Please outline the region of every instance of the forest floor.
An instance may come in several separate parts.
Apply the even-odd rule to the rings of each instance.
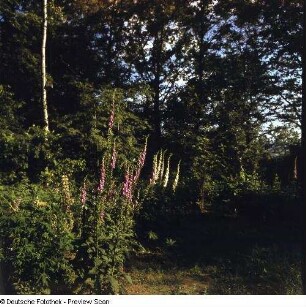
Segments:
[[[126,294],[279,294],[302,294],[301,267],[302,248],[301,229],[297,222],[274,221],[258,222],[251,221],[245,218],[235,217],[219,217],[207,215],[191,219],[187,219],[169,227],[167,235],[171,243],[167,245],[156,242],[144,252],[130,258],[127,269],[134,283],[126,286]]]

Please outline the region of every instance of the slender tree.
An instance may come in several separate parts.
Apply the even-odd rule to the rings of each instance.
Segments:
[[[305,33],[306,19],[306,6],[304,1],[303,8],[303,43],[302,66],[303,70],[302,77],[302,129],[301,142],[302,148],[300,158],[301,164],[300,179],[302,188],[303,214],[304,219],[303,222],[303,236],[304,240],[303,251],[303,272],[302,276],[303,280],[303,294],[306,295],[306,229],[305,224],[306,208],[305,189],[306,191],[305,184],[306,186],[305,176],[305,172],[306,168],[305,163],[306,163],[305,158],[306,144],[305,140],[306,126],[305,128],[306,122],[306,115],[305,111],[306,105],[305,94],[306,96],[305,81],[305,68],[306,62],[305,58],[306,54],[306,37]]]
[[[43,110],[43,117],[44,129],[47,133],[49,130],[49,124],[48,111],[47,100],[46,79],[47,81],[46,74],[46,53],[47,31],[48,21],[47,4],[47,0],[43,0],[43,33],[42,37],[41,58],[41,73],[42,81],[41,79],[42,85],[41,95]]]

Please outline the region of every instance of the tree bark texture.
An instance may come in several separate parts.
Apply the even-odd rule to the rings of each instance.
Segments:
[[[49,130],[49,120],[48,115],[47,100],[46,79],[46,53],[47,31],[48,21],[47,4],[47,0],[43,0],[43,28],[42,38],[41,59],[41,65],[42,91],[41,95],[43,111],[43,123],[44,129],[47,133]]]

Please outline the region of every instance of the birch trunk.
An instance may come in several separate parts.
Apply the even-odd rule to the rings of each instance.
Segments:
[[[42,91],[41,95],[43,111],[43,119],[44,129],[47,133],[49,130],[49,123],[48,114],[47,101],[46,80],[46,52],[47,32],[47,25],[48,27],[47,19],[48,15],[47,14],[47,0],[43,0],[43,26],[41,56],[41,69],[42,87]]]

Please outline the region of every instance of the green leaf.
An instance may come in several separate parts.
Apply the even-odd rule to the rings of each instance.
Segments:
[[[114,294],[118,294],[120,290],[120,286],[118,281],[113,277],[109,277],[110,286],[112,291]]]

